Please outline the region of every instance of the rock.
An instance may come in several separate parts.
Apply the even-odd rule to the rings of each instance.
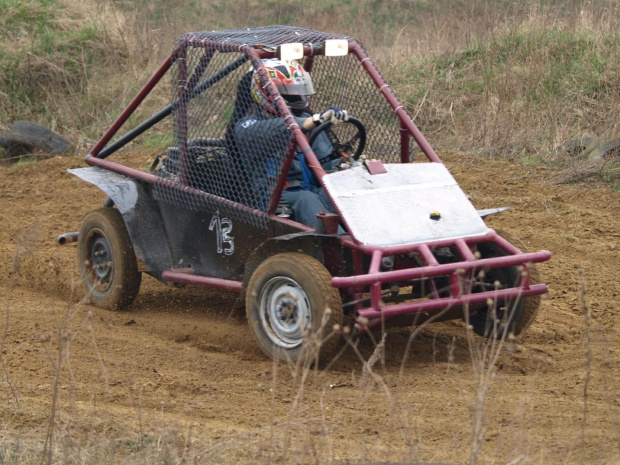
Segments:
[[[5,148],[11,157],[23,155],[37,150],[47,152],[53,154],[65,154],[72,151],[72,144],[54,132],[42,126],[35,123],[24,121],[18,121],[12,125],[8,133],[5,137]]]

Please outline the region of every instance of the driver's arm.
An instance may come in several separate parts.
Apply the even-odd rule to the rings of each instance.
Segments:
[[[309,131],[314,129],[321,124],[327,121],[330,121],[334,124],[349,120],[348,119],[348,112],[332,106],[320,113],[315,114],[305,119],[301,126],[306,130]]]
[[[303,129],[307,130],[305,131],[310,131],[316,128],[317,127],[314,122],[313,117],[314,116],[310,116],[305,119],[302,124]]]

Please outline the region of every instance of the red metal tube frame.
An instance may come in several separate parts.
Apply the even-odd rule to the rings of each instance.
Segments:
[[[457,269],[469,270],[481,267],[491,267],[512,266],[530,261],[535,262],[546,261],[551,255],[546,250],[531,254],[521,254],[518,249],[492,231],[487,235],[455,241],[439,241],[431,243],[392,247],[375,247],[356,244],[349,239],[342,242],[344,246],[354,248],[361,252],[373,255],[373,263],[377,263],[382,255],[415,251],[420,254],[429,267],[378,273],[374,266],[371,274],[348,277],[337,277],[332,280],[334,287],[358,287],[362,285],[371,285],[387,281],[412,279],[453,273]],[[103,148],[170,68],[174,54],[171,54],[94,147],[86,158],[88,164],[95,165],[151,183],[162,180],[153,175],[112,162],[95,158]],[[351,41],[350,49],[356,56],[395,111],[401,122],[401,132],[409,131],[431,162],[441,161],[393,94],[389,90],[387,85],[361,47],[357,42]],[[307,140],[296,123],[291,123],[292,115],[280,98],[275,103],[294,133],[296,143],[304,153],[319,182],[325,173],[316,167],[320,166]],[[490,239],[508,253],[517,255],[490,259],[476,260],[467,251],[468,244],[479,242]],[[438,265],[429,247],[440,247],[454,244],[467,261],[460,264]],[[247,46],[243,47],[219,47],[224,51],[237,50],[248,54],[250,58],[255,60],[271,54],[253,50]],[[230,204],[258,215],[265,215],[265,213],[230,201]],[[277,217],[271,213],[267,215],[272,219],[296,226],[301,226],[297,223]],[[281,176],[275,191],[280,192],[284,186],[285,176]],[[208,197],[213,195],[189,188],[185,188]],[[403,159],[407,155],[401,146]],[[269,81],[265,74],[262,81]],[[407,138],[401,137],[401,143]]]
[[[110,140],[122,126],[141,103],[166,73],[169,69],[171,65],[173,56],[172,54],[166,58],[166,59],[151,78],[147,82],[126,108],[91,150],[86,158],[87,162],[90,156],[96,157],[99,152],[103,149]]]
[[[491,229],[489,232],[481,235],[460,238],[458,239],[445,239],[441,240],[394,246],[374,246],[354,243],[349,236],[341,236],[341,242],[344,247],[355,249],[371,256],[375,250],[380,250],[385,255],[399,254],[404,253],[417,252],[423,255],[430,253],[430,248],[439,248],[451,246],[456,246],[455,241],[462,240],[466,245],[471,245],[483,242],[493,242],[508,254],[517,254],[522,252]],[[433,263],[426,261],[429,265]],[[429,258],[432,257],[432,253]]]
[[[239,292],[241,292],[243,285],[242,281],[237,281],[189,274],[185,268],[180,270],[166,270],[162,272],[162,277],[165,281],[183,284],[203,285],[211,287]]]
[[[345,288],[359,286],[369,286],[379,282],[393,282],[406,281],[414,279],[433,277],[452,274],[458,270],[470,271],[485,268],[489,269],[521,265],[546,261],[550,258],[551,253],[543,250],[538,252],[521,254],[510,256],[496,257],[463,262],[390,271],[346,277],[336,277],[332,278],[332,286],[339,288]]]

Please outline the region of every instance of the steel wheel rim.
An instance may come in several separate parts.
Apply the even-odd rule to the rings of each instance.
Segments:
[[[312,319],[310,302],[303,288],[294,280],[288,277],[280,276],[271,279],[263,286],[259,298],[259,307],[260,321],[264,331],[271,341],[278,346],[285,349],[292,349],[301,345],[305,329],[311,325]]]
[[[113,277],[113,260],[112,251],[107,237],[99,230],[92,230],[88,248],[89,258],[89,275],[93,284],[94,289],[100,292],[104,292],[110,288]]]

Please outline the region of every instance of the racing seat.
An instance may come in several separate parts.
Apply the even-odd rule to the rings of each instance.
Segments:
[[[235,127],[240,120],[249,115],[256,109],[256,104],[251,92],[251,81],[253,77],[253,71],[250,71],[241,78],[237,88],[237,93],[233,113],[227,125],[225,139],[225,147],[230,159],[230,168],[234,173],[231,182],[232,191],[229,199],[243,203],[248,203],[248,199],[244,198],[237,188],[240,186],[253,186],[252,179],[256,177],[256,173],[248,173],[248,166],[242,162],[244,155],[241,151],[235,135]],[[289,217],[291,214],[291,209],[283,198],[281,198],[275,212],[277,216]],[[266,209],[267,193],[260,189],[255,189],[254,195],[259,201],[259,205],[248,205],[255,208]]]
[[[232,157],[238,158],[239,152],[234,135],[234,130],[235,126],[239,120],[246,116],[253,104],[253,98],[251,95],[250,89],[253,72],[249,70],[241,79],[238,85],[233,113],[226,127],[225,142],[225,146],[228,153]]]
[[[228,155],[229,183],[230,188],[227,194],[227,198],[236,202],[243,203],[247,203],[240,188],[251,184],[250,176],[242,160],[241,154],[234,134],[235,126],[242,118],[246,116],[253,105],[253,98],[250,91],[253,72],[249,71],[240,79],[237,89],[234,110],[226,127],[224,143],[225,149]]]

